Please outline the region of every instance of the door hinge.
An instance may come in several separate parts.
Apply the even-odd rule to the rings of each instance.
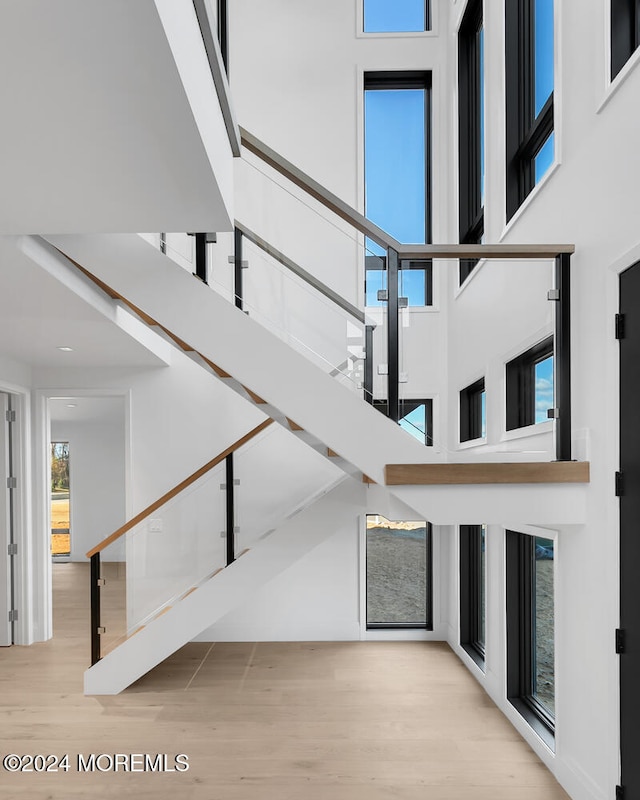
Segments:
[[[625,790],[624,786],[620,785],[617,785],[615,791],[615,796],[616,800],[624,800],[625,796]]]
[[[9,622],[14,622],[18,621],[18,610],[14,609],[9,611]]]
[[[17,478],[15,477],[8,477],[7,480],[7,488],[10,489],[16,489],[17,487]]]
[[[615,315],[615,339],[624,339],[626,334],[625,327],[625,314],[619,313]]]
[[[615,496],[619,497],[623,496],[624,490],[623,477],[623,473],[618,470],[615,474]]]
[[[6,421],[10,423],[16,421],[16,411],[14,410],[7,410],[5,415]]]
[[[13,556],[17,555],[18,551],[18,547],[17,543],[10,543],[7,548],[8,554],[9,556]]]
[[[622,654],[625,652],[626,640],[626,630],[617,628],[615,632],[615,650],[616,654]]]

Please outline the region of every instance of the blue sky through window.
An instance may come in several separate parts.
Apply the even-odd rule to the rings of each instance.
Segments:
[[[553,90],[554,84],[554,37],[553,0],[535,0],[535,102],[534,115],[536,118]]]
[[[364,32],[417,32],[424,31],[426,27],[426,9],[425,0],[364,0]]]
[[[552,164],[554,160],[554,134],[552,133],[547,139],[544,144],[535,157],[535,182],[538,183]]]
[[[425,405],[421,404],[416,408],[401,419],[399,423],[401,427],[416,438],[422,443],[426,443],[426,426]]]
[[[425,92],[421,89],[375,90],[365,91],[365,195],[366,217],[403,243],[425,243]],[[374,244],[370,252],[381,253]]]
[[[553,407],[554,403],[553,372],[553,355],[535,364],[535,424],[547,421],[547,410]]]

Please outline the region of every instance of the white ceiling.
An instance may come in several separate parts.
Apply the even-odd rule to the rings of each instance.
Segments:
[[[3,189],[0,195],[0,233],[38,233],[224,230],[216,225],[226,214],[218,185],[197,126],[154,0],[0,0],[0,106],[2,113],[0,168]],[[193,9],[180,5],[185,22],[197,26]]]
[[[49,409],[51,422],[107,422],[124,421],[125,400],[124,396],[70,396],[68,397],[53,397],[49,399]]]
[[[128,366],[143,367],[158,366],[164,363],[146,348],[22,253],[17,247],[14,237],[0,237],[0,354],[33,367],[103,367]],[[73,352],[63,352],[57,349],[61,346],[73,347]]]

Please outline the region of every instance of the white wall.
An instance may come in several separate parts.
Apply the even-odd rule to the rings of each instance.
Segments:
[[[247,602],[239,606],[196,638],[200,641],[287,641],[397,639],[439,640],[445,638],[448,600],[441,576],[447,572],[449,549],[438,528],[433,530],[434,583],[432,587],[434,627],[433,632],[421,630],[366,630],[366,553],[365,526],[367,514],[381,514],[391,520],[417,520],[421,516],[380,486],[369,486],[360,490],[358,499],[344,504],[341,519],[334,527],[330,537],[252,595]],[[311,506],[306,509],[297,535],[305,537],[305,525],[322,524],[323,511]],[[288,524],[295,524],[295,516]]]

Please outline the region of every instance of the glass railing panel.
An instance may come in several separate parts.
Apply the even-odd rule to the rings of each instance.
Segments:
[[[275,257],[243,236],[243,261],[247,266],[242,271],[242,308],[247,314],[325,371],[354,391],[363,392],[365,352],[365,322],[363,312],[340,297],[337,301],[331,295],[332,290],[325,286],[316,287],[284,265]],[[306,271],[305,265],[293,265],[298,269]]]
[[[114,543],[105,548],[100,555],[100,579],[102,583],[100,590],[100,622],[102,629],[100,636],[100,655],[104,656],[116,647],[127,637],[127,579],[126,546],[125,536]]]
[[[101,624],[106,630],[101,636],[101,651],[103,655],[163,611],[167,609],[226,565],[226,510],[225,467],[223,462],[167,502],[101,553],[101,576],[105,582],[100,591],[101,609]]]
[[[256,542],[277,528],[290,516],[304,507],[345,475],[340,468],[279,426],[273,425],[234,454],[235,494],[235,523],[237,527],[235,538],[236,555],[254,546]]]
[[[363,235],[302,189],[277,173],[253,154],[245,150],[242,159],[236,162],[236,218],[240,223],[258,234],[271,245],[297,263],[344,298],[362,308],[361,260],[363,256]]]

